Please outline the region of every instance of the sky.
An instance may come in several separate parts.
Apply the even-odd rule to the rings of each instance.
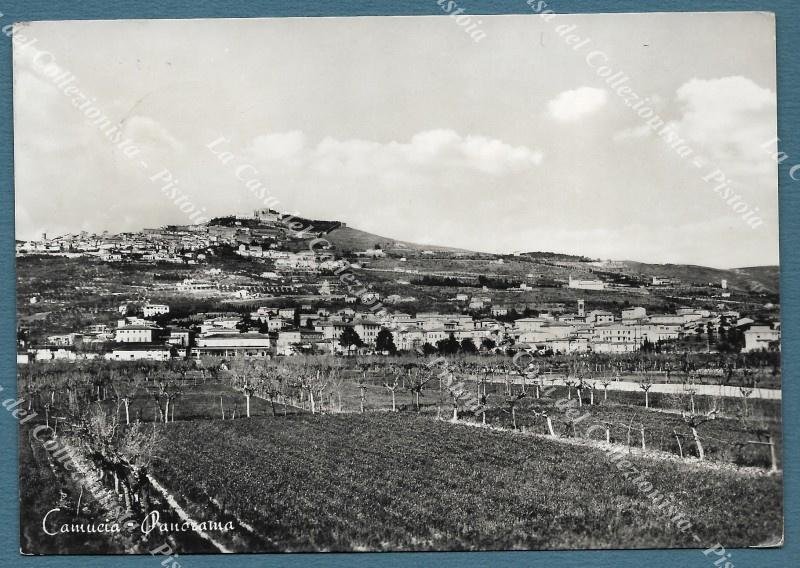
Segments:
[[[16,238],[29,239],[87,230],[119,232],[191,222],[189,215],[245,214],[264,206],[312,218],[341,220],[353,227],[400,240],[490,252],[555,251],[599,258],[694,264],[726,268],[778,264],[777,163],[771,155],[777,130],[774,16],[763,13],[706,13],[563,15],[546,19],[533,13],[518,16],[471,16],[467,23],[482,31],[478,41],[450,16],[398,17],[34,22],[17,27],[14,56]],[[691,154],[681,155],[648,125],[651,114],[680,135]],[[598,74],[603,65],[627,78],[625,84],[644,102],[638,115],[627,95]],[[67,74],[72,91],[47,74],[48,67]],[[741,218],[749,213],[764,221],[755,228]]]

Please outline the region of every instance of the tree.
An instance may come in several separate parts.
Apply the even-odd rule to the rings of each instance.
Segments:
[[[304,367],[298,371],[291,382],[291,386],[299,390],[301,406],[304,394],[309,402],[309,408],[312,414],[316,414],[318,408],[317,403],[322,401],[322,394],[327,386],[327,381],[325,377],[321,376],[320,370],[309,369]]]
[[[400,376],[396,375],[393,382],[390,384],[384,381],[384,387],[390,391],[392,400],[392,412],[397,412],[396,405],[396,398],[395,394],[397,389],[399,385],[399,380]]]
[[[435,354],[437,351],[436,347],[435,347],[429,343],[425,342],[422,347],[422,351],[425,356],[429,356]]]
[[[459,343],[456,339],[452,331],[447,339],[443,339],[437,342],[436,345],[439,352],[444,355],[453,355],[457,353],[460,347]]]
[[[251,317],[249,313],[248,313],[243,316],[241,323],[240,321],[236,326],[239,331],[243,333],[247,333],[251,329],[256,326]]]
[[[645,399],[645,407],[649,409],[649,390],[653,387],[653,383],[648,380],[649,379],[645,379],[639,383],[639,388],[644,391]]]
[[[485,350],[489,351],[493,350],[496,346],[496,342],[490,338],[484,338],[481,342],[481,348]]]
[[[604,401],[607,400],[607,393],[608,387],[611,383],[611,382],[608,378],[604,378],[601,382],[603,386],[604,390]]]
[[[130,425],[130,414],[129,409],[130,403],[141,387],[141,381],[136,377],[119,380],[111,383],[115,398],[123,404],[125,411],[126,421],[126,425]]]
[[[472,338],[463,338],[460,343],[460,349],[462,353],[468,354],[472,354],[477,352],[477,348]]]
[[[350,351],[352,347],[363,347],[363,342],[359,335],[351,325],[344,328],[344,329],[339,339],[339,345]]]
[[[146,475],[146,469],[152,461],[161,443],[160,433],[156,431],[155,426],[148,428],[139,423],[129,426],[122,426],[119,421],[119,409],[106,409],[99,402],[94,406],[90,407],[76,425],[75,431],[81,442],[88,451],[88,455],[103,471],[112,473],[116,492],[122,486],[126,511],[131,512],[134,506],[133,496]]]
[[[419,401],[424,385],[434,378],[434,374],[432,372],[428,372],[424,376],[418,368],[414,373],[409,372],[407,388],[413,395],[416,409],[418,412],[420,409],[420,405]]]
[[[387,328],[381,328],[376,338],[376,350],[379,352],[387,352],[392,355],[396,354],[397,350],[396,346],[395,346],[392,334]]]
[[[458,421],[458,411],[459,401],[468,394],[462,389],[458,388],[451,388],[448,389],[452,402],[453,412],[452,419],[453,423]]]
[[[565,385],[568,389],[568,400],[571,400],[572,387],[577,383],[574,379],[568,377],[563,381]]]
[[[716,406],[713,409],[704,414],[697,414],[693,413],[689,414],[682,412],[682,418],[689,427],[692,433],[696,446],[697,446],[698,456],[701,461],[705,459],[705,452],[698,431],[699,426],[716,419],[719,411]]]

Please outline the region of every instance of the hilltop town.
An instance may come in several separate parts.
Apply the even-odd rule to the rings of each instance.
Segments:
[[[770,268],[726,271],[705,268],[598,260],[555,253],[489,254],[400,242],[349,228],[342,222],[305,219],[264,209],[250,215],[222,217],[200,225],[172,226],[132,233],[75,234],[17,242],[19,331],[18,362],[91,358],[164,361],[176,358],[292,356],[298,354],[419,352],[513,353],[522,349],[536,355],[579,353],[628,353],[641,350],[717,352],[777,350],[781,344],[776,275]]]

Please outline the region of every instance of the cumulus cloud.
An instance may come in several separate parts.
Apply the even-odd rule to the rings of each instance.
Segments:
[[[551,117],[556,120],[564,122],[570,122],[575,121],[587,115],[594,113],[606,104],[608,96],[606,90],[590,87],[580,87],[580,88],[563,92],[553,99],[548,102],[548,110]]]
[[[698,150],[707,153],[711,159],[725,165],[733,171],[739,173],[768,173],[774,170],[774,164],[761,146],[775,137],[776,100],[775,93],[742,76],[732,76],[715,79],[693,79],[682,85],[677,91],[677,99],[682,106],[682,117],[674,123],[675,128],[683,137],[699,146]]]
[[[643,122],[617,132],[612,137],[618,142],[645,138],[664,128],[674,131],[699,155],[703,156],[732,177],[757,176],[764,180],[775,175],[776,164],[767,151],[773,149],[769,143],[776,137],[776,100],[775,93],[742,76],[732,76],[714,79],[693,79],[683,84],[675,91],[673,103],[676,110],[671,117],[663,108],[656,111],[665,122],[655,127]]]
[[[326,137],[313,147],[307,146],[304,134],[298,131],[284,133],[273,133],[257,137],[249,146],[247,154],[257,160],[269,162],[272,167],[275,162],[303,167],[322,174],[361,177],[375,175],[391,176],[406,171],[432,170],[443,171],[461,170],[475,171],[490,175],[503,175],[539,165],[543,159],[542,152],[523,146],[514,146],[500,140],[476,135],[463,136],[452,130],[439,129],[417,133],[407,142],[381,142],[359,139],[340,140],[332,137]]]

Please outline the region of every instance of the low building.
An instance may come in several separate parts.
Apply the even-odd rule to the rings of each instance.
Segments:
[[[647,315],[645,307],[633,307],[631,308],[627,308],[622,310],[622,321],[639,320],[644,319]]]
[[[638,330],[638,334],[642,341],[646,339],[651,343],[656,343],[659,341],[665,341],[676,340],[680,338],[683,332],[682,326],[674,324],[654,324],[646,324],[634,326]]]
[[[169,313],[170,309],[168,305],[158,304],[145,304],[143,307],[143,316],[146,318],[157,317],[157,316]]]
[[[94,354],[87,354],[87,356],[79,357],[75,350],[69,347],[45,347],[43,348],[35,348],[30,351],[34,357],[35,361],[52,361],[56,360],[63,361],[74,361],[80,358],[94,358]]]
[[[203,281],[198,281],[191,279],[186,279],[176,285],[177,292],[201,293],[216,292],[218,291],[217,285],[211,282]]]
[[[80,339],[82,338],[81,334],[69,333],[70,334],[52,335],[46,337],[46,345],[51,346],[70,347],[80,343]]]
[[[640,347],[640,343],[629,341],[601,341],[593,340],[590,344],[591,350],[596,353],[628,353],[637,351]]]
[[[548,320],[541,318],[521,318],[514,321],[514,328],[519,331],[523,332],[528,331],[536,331],[541,329],[544,325],[548,324]]]
[[[105,360],[124,361],[148,360],[157,361],[167,361],[171,359],[171,349],[169,346],[156,344],[125,344],[125,345],[114,347],[111,352],[105,355]]]
[[[595,327],[593,340],[598,343],[617,343],[624,344],[631,343],[640,346],[644,339],[641,335],[641,331],[635,326],[616,324],[610,324]]]
[[[288,319],[290,320],[294,318],[296,312],[296,308],[280,308],[278,311],[278,316],[282,318]]]
[[[651,286],[675,286],[680,284],[681,282],[678,278],[663,278],[656,276],[652,276]]]
[[[215,357],[268,357],[271,353],[272,343],[269,335],[257,333],[225,333],[221,334],[211,334],[197,338],[197,347],[193,348],[192,353],[194,357],[210,356]]]
[[[169,336],[166,342],[173,346],[183,347],[188,347],[190,343],[191,333],[189,330],[181,328],[171,328],[169,331]]]
[[[659,324],[676,324],[681,325],[685,323],[684,316],[679,315],[663,314],[655,314],[657,315],[652,315],[648,318],[650,323]]]
[[[398,350],[405,351],[412,351],[421,347],[425,342],[425,336],[423,331],[417,328],[412,327],[407,329],[394,330],[391,332],[395,346]]]
[[[612,312],[601,310],[593,310],[588,313],[586,317],[586,322],[589,323],[601,324],[610,323],[614,323],[614,316]]]
[[[160,329],[155,327],[138,325],[126,325],[115,330],[114,338],[116,342],[123,343],[153,343]]]
[[[239,316],[233,316],[231,317],[223,316],[218,317],[205,320],[201,325],[201,334],[212,334],[221,331],[238,331],[237,327],[242,321]]]
[[[569,278],[568,287],[573,289],[594,290],[605,290],[605,284],[603,281],[596,279],[586,279],[588,280],[573,279],[571,275]]]
[[[774,329],[769,326],[764,325],[760,326],[753,326],[744,332],[745,342],[744,351],[776,350],[780,350],[780,341],[781,335],[780,328]]]

